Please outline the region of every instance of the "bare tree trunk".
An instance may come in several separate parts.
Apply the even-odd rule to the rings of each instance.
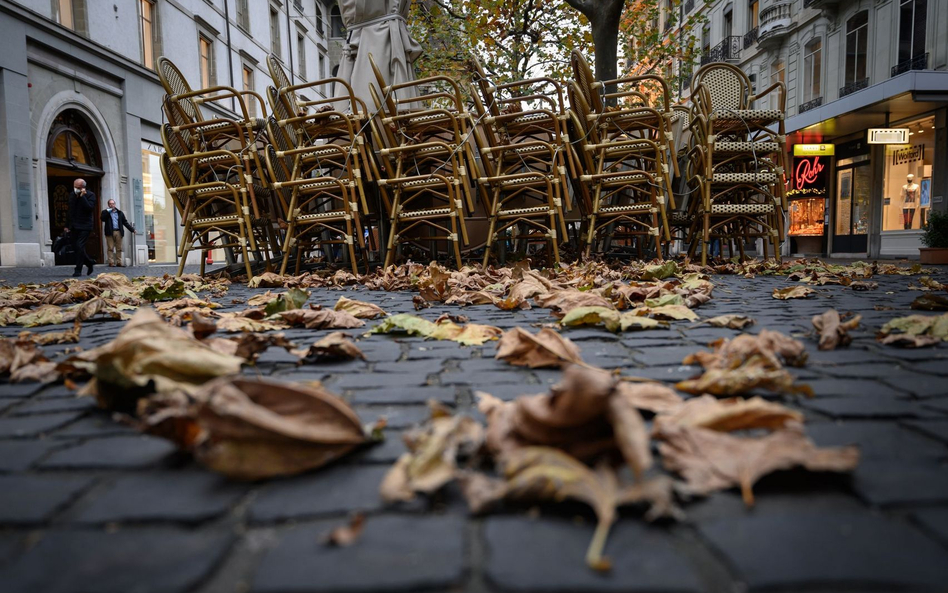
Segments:
[[[611,80],[617,78],[617,49],[619,24],[625,0],[566,0],[568,4],[585,16],[590,21],[595,52],[595,77],[600,80]],[[614,92],[615,86],[607,87],[606,92]]]

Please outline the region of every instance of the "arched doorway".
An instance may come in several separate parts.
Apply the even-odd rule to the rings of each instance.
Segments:
[[[80,177],[86,180],[88,190],[94,193],[99,201],[103,171],[100,151],[89,123],[76,109],[66,109],[56,116],[48,133],[46,147],[46,167],[50,237],[55,238],[61,235],[64,228],[68,226],[68,199],[75,179]],[[93,223],[93,232],[86,246],[87,252],[98,264],[103,262],[101,230],[97,214]],[[70,256],[68,261],[57,255],[55,263],[60,266],[74,264]],[[94,213],[102,210],[102,205],[97,202]]]

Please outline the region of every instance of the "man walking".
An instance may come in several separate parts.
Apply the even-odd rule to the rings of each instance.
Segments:
[[[124,229],[126,228],[135,233],[135,228],[129,224],[123,212],[116,207],[114,200],[110,199],[108,202],[108,208],[102,211],[100,218],[104,225],[104,232],[107,243],[107,253],[108,265],[111,267],[115,266],[124,267],[123,252]]]
[[[69,200],[68,222],[69,227],[64,229],[72,235],[76,261],[76,265],[73,277],[79,277],[84,264],[87,268],[87,275],[91,275],[95,261],[86,254],[86,244],[93,230],[96,196],[86,189],[86,182],[82,179],[75,179],[74,184],[74,193],[70,195]]]

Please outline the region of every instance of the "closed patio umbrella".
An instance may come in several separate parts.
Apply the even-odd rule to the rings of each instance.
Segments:
[[[369,62],[369,53],[373,56],[383,75],[387,84],[396,84],[414,80],[413,63],[421,54],[421,47],[409,34],[407,22],[411,0],[340,0],[341,15],[347,31],[346,43],[337,76],[349,82],[356,96],[364,101],[370,112],[374,111],[374,105],[369,92],[369,83],[375,83],[375,77]],[[333,96],[342,96],[348,94],[337,84]],[[399,98],[403,98],[414,89],[406,89]]]

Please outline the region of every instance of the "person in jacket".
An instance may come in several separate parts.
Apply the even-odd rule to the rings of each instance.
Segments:
[[[72,235],[76,261],[75,270],[72,276],[77,277],[81,275],[82,266],[86,266],[88,275],[92,274],[95,261],[86,252],[86,246],[93,229],[96,198],[95,194],[87,190],[86,183],[83,179],[75,179],[74,184],[74,192],[70,195],[68,205],[68,227],[64,229]]]
[[[128,223],[124,213],[116,207],[115,201],[111,199],[108,202],[108,208],[102,211],[100,217],[104,227],[104,233],[107,243],[107,253],[108,265],[111,267],[115,266],[123,267],[123,253],[124,229],[126,228],[135,233],[135,228]]]

